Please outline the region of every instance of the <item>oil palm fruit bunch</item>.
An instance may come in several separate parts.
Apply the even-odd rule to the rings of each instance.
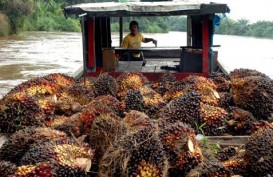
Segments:
[[[190,171],[191,172],[187,174],[186,177],[230,177],[233,175],[231,171],[224,167],[219,161],[215,160],[208,159],[204,159],[204,161],[197,166],[197,167]]]
[[[261,121],[257,121],[253,122],[252,127],[247,133],[249,135],[261,129],[273,129],[273,123],[269,123],[268,121],[259,120]]]
[[[196,139],[195,132],[192,128],[185,124],[180,122],[175,122],[177,123],[167,125],[167,126],[160,130],[160,139],[167,154],[168,159],[170,164],[171,169],[177,169],[182,174],[180,175],[185,174],[188,172],[200,163],[202,162],[203,158],[201,151],[199,147]]]
[[[272,160],[273,162],[273,130],[271,129],[261,129],[252,134],[245,146],[245,155],[244,159],[249,165],[249,169],[252,175],[253,176],[260,177],[268,175],[273,175]]]
[[[219,161],[224,162],[222,161],[226,161],[231,157],[235,155],[237,150],[236,149],[236,148],[232,146],[228,146],[222,149],[217,152],[216,157]]]
[[[83,143],[76,140],[68,139],[64,139],[60,140],[52,141],[47,142],[37,145],[31,147],[24,155],[20,160],[20,166],[27,165],[35,165],[39,163],[50,163],[50,164],[56,173],[56,176],[61,177],[67,176],[71,177],[86,176],[86,170],[90,168],[91,160],[93,156],[93,152],[87,143]]]
[[[65,113],[69,111],[73,113],[74,112],[77,110],[73,110],[73,106],[76,104],[83,106],[87,104],[92,101],[92,100],[95,96],[95,95],[94,91],[89,89],[89,88],[82,85],[81,85],[73,84],[75,85],[68,86],[60,90],[57,95],[58,102],[60,102],[69,106],[67,107],[71,109],[60,110]]]
[[[223,135],[226,131],[226,124],[225,120],[227,120],[228,116],[228,112],[224,109],[219,107],[201,103],[201,115],[199,123],[199,125],[203,127],[202,128],[200,133],[203,133],[208,136],[219,136]]]
[[[51,73],[53,74],[49,74],[42,77],[44,79],[50,82],[51,83],[57,84],[58,85],[62,87],[66,87],[72,85],[76,83],[76,80],[72,77],[65,74],[59,73]]]
[[[8,161],[4,161],[0,160],[0,176],[3,177],[12,177],[12,176],[15,172],[17,170],[17,166],[14,164]]]
[[[182,81],[178,81],[174,83],[171,88],[166,91],[163,96],[163,99],[168,102],[182,95],[183,93],[184,95],[185,89],[188,86]]]
[[[259,76],[246,76],[248,77],[244,77],[236,79],[231,79],[232,83],[231,85],[234,104],[239,107],[246,110],[251,112],[258,120],[262,119],[264,120],[268,120],[272,119],[273,113],[273,80],[265,77]]]
[[[100,74],[94,82],[93,85],[94,85],[94,89],[95,93],[99,96],[100,95],[110,95],[115,96],[117,95],[118,87],[116,79],[112,77],[112,76],[107,73],[102,73],[104,74]]]
[[[201,104],[201,97],[199,93],[197,91],[193,90],[189,90],[188,92],[176,98],[171,101],[159,111],[158,115],[159,119],[159,125],[164,127],[166,123],[174,123],[178,121],[185,123],[193,127],[195,126],[195,122],[198,122],[200,119],[201,111],[200,106],[201,108],[200,102]]]
[[[13,177],[35,177],[39,176],[48,177],[52,177],[56,176],[56,174],[53,170],[52,167],[53,166],[48,163],[38,163],[40,164],[32,165],[27,165],[19,166],[16,171],[13,175]]]
[[[209,75],[209,79],[211,79],[216,86],[216,90],[219,92],[229,92],[231,83],[229,75],[228,75],[224,73],[216,72],[214,72]]]
[[[57,140],[66,138],[67,136],[65,133],[60,131],[42,127],[27,127],[27,128],[17,131],[13,134],[10,137],[2,146],[0,149],[0,160],[3,160],[12,162],[16,164],[18,164],[18,159],[20,159],[28,150],[32,145],[36,145],[45,142],[53,140]]]
[[[169,73],[164,73],[158,80],[152,83],[152,88],[158,93],[162,96],[173,87],[173,86],[176,82],[177,81],[175,75],[172,75],[174,74],[167,72]]]
[[[165,177],[167,174],[168,165],[162,145],[158,137],[154,132],[149,129],[141,129],[140,131],[132,133],[125,135],[108,148],[100,162],[99,171],[99,176],[111,176],[128,177],[126,176],[143,177],[153,176],[160,177]]]
[[[233,101],[233,97],[231,92],[218,92],[219,96],[220,96],[218,106],[223,108],[227,108],[234,105]]]
[[[136,73],[132,72],[134,73],[123,73],[119,76],[117,77],[118,89],[118,98],[123,99],[129,90],[133,89],[138,89],[144,85],[148,83],[148,79],[141,73]]]
[[[235,135],[250,135],[251,133],[251,131],[254,125],[253,124],[256,120],[256,118],[248,111],[247,111],[235,106],[230,106],[228,112],[229,112],[229,116],[227,120],[227,127],[230,134]]]
[[[154,120],[150,119],[150,117],[143,112],[138,111],[134,110],[132,110],[127,113],[126,112],[124,119],[123,117],[122,121],[130,132],[136,132],[140,130],[145,128],[152,129],[156,130],[157,126],[157,122]]]
[[[262,77],[267,78],[269,79],[270,77],[266,75],[265,74],[253,69],[252,69],[238,68],[240,69],[235,69],[232,71],[231,71],[229,75],[232,80],[234,79],[238,79],[250,76],[258,76]]]
[[[124,101],[124,105],[125,109],[127,112],[131,110],[144,111],[144,108],[145,104],[143,96],[139,90],[134,90],[132,89],[128,91],[125,97]]]
[[[139,89],[143,97],[144,103],[144,112],[151,117],[155,117],[159,110],[159,109],[163,107],[165,104],[165,102],[160,94],[155,91],[149,87],[148,86],[144,86]]]
[[[68,116],[56,116],[49,121],[47,121],[45,125],[50,128],[58,130],[64,132],[68,135],[71,135],[71,133],[77,137],[81,135],[82,135],[82,126],[80,118],[80,113],[67,117]]]
[[[119,116],[123,116],[124,111],[124,107],[123,103],[116,98],[116,97],[109,95],[101,95],[103,96],[99,96],[93,99],[90,103],[85,106],[88,108],[93,108],[97,110],[97,112],[105,113],[109,113],[112,112]]]
[[[3,133],[12,133],[16,131],[24,128],[28,126],[38,126],[42,125],[46,116],[45,116],[44,112],[39,105],[36,100],[29,96],[23,93],[19,93],[15,94],[11,94],[0,100],[0,132]]]
[[[123,123],[120,118],[112,114],[102,114],[99,116],[93,121],[89,135],[89,143],[91,146],[95,151],[95,159],[99,161],[102,156],[109,146],[119,139],[121,136],[127,133],[127,129],[125,125]]]

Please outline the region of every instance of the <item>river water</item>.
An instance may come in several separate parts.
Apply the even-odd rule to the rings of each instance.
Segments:
[[[82,64],[82,38],[81,33],[53,32],[28,32],[16,36],[4,37],[0,38],[0,98],[12,88],[22,82],[38,76],[42,76],[51,73],[62,73],[70,75],[78,69]],[[255,69],[268,75],[273,79],[273,54],[272,50],[273,46],[273,40],[265,39],[260,39],[249,37],[243,37],[220,35],[215,35],[214,40],[214,45],[221,45],[221,47],[214,49],[219,51],[218,58],[227,70],[231,71],[237,68],[246,68]],[[186,46],[186,33],[182,32],[169,32],[171,33],[157,34],[144,34],[144,36],[156,38],[158,41],[158,47],[171,46]],[[113,34],[112,45],[114,46],[118,46],[118,37]],[[150,47],[154,45],[150,43],[151,44],[144,44],[143,47],[148,46]]]

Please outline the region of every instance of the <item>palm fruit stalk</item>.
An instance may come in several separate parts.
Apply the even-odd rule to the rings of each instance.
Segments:
[[[196,139],[195,132],[192,128],[187,125],[180,122],[175,122],[177,123],[167,125],[167,126],[160,130],[160,139],[167,154],[168,159],[170,164],[171,169],[176,169],[181,173],[179,174],[184,175],[196,166],[201,162],[202,162],[203,158],[201,151],[199,147]]]
[[[17,131],[9,137],[8,141],[6,141],[0,149],[0,160],[4,160],[12,162],[18,165],[18,159],[20,159],[29,149],[32,145],[36,145],[45,142],[53,140],[63,139],[67,137],[67,135],[63,132],[57,130],[49,129],[51,128],[35,127],[27,127],[27,128]]]
[[[123,100],[128,91],[132,89],[135,90],[136,90],[148,83],[148,79],[141,73],[123,73],[117,78],[118,88],[118,92],[117,97],[122,100]]]
[[[28,126],[39,126],[43,124],[46,116],[45,116],[44,112],[39,105],[36,100],[29,96],[23,93],[16,93],[18,94],[13,94],[6,97],[1,100],[0,101],[0,133],[12,133],[16,131],[24,128]]]
[[[102,73],[104,74],[99,75],[96,80],[95,80],[93,84],[94,84],[94,90],[97,96],[104,95],[109,95],[116,96],[117,94],[118,89],[118,85],[116,79],[111,76],[107,73]]]
[[[145,177],[152,176],[163,177],[167,176],[168,163],[161,143],[158,137],[154,132],[149,129],[141,129],[140,131],[128,134],[122,137],[111,146],[108,148],[100,162],[99,171],[99,176],[113,176],[125,177],[129,176],[138,177]]]
[[[246,143],[245,148],[245,155],[244,159],[249,165],[249,169],[252,175],[252,176],[261,177],[268,175],[273,175],[272,160],[273,162],[273,130],[271,129],[261,129],[252,134],[248,142]]]

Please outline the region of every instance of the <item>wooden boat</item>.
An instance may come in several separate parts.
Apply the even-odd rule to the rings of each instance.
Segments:
[[[214,46],[213,41],[214,20],[218,13],[226,13],[229,9],[227,4],[210,3],[206,4],[190,0],[185,1],[169,1],[147,2],[127,2],[123,3],[117,2],[91,3],[71,5],[64,8],[64,14],[67,16],[78,16],[81,20],[83,51],[83,67],[77,71],[76,77],[89,76],[96,76],[103,71],[111,72],[112,75],[117,75],[121,72],[141,72],[152,80],[159,77],[159,75],[170,70],[180,79],[193,74],[207,76],[212,72],[219,69],[224,70],[220,66],[217,60],[217,51],[212,50]],[[123,36],[123,17],[130,17],[173,16],[180,16],[187,16],[187,46],[167,47],[144,47],[137,50],[143,52],[147,62],[147,66],[142,66],[142,62],[132,61],[122,61],[116,62],[116,55],[132,49],[123,49],[118,46],[112,46],[111,42],[112,38],[111,27],[111,19],[118,18],[120,23],[119,42],[121,43]],[[164,61],[167,66],[161,66]],[[169,39],[172,40],[180,40],[178,39]],[[154,63],[149,65],[149,62]]]

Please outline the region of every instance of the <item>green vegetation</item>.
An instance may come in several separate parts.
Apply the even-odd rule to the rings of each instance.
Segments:
[[[77,3],[98,2],[110,1],[108,0],[0,0],[0,36],[18,33],[22,31],[63,31],[80,32],[80,26],[79,19],[73,18],[65,18],[61,7]],[[242,19],[237,21],[227,18],[221,21],[221,25],[215,29],[215,34],[221,34],[245,36],[249,36],[267,38],[273,39],[273,21],[260,21],[251,24],[248,20]],[[171,17],[155,17],[137,18],[142,32],[149,33],[164,33],[170,31],[186,31],[186,18],[183,16],[175,16]],[[119,31],[118,18],[112,20],[111,26],[113,31]],[[129,23],[133,18],[124,18],[124,31],[128,30]]]

